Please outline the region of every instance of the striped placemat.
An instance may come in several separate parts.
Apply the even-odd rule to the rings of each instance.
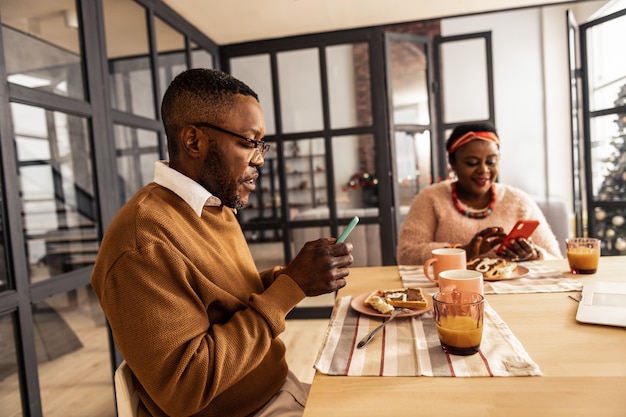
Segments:
[[[519,341],[489,304],[485,304],[484,330],[480,353],[469,356],[447,355],[441,348],[431,310],[419,316],[399,318],[388,325],[363,349],[356,349],[356,344],[370,331],[382,322],[382,318],[360,314],[350,306],[352,297],[344,296],[337,300],[322,346],[314,367],[324,374],[350,376],[445,376],[449,377],[502,376],[533,376],[542,375],[539,367],[529,356]]]
[[[510,279],[495,281],[484,281],[484,294],[529,293],[565,292],[582,290],[583,284],[580,282],[566,276],[561,272],[553,269],[540,262],[531,261],[529,262],[520,262],[519,265],[528,268],[529,272],[523,278]],[[437,285],[428,279],[424,274],[422,266],[404,265],[398,267],[402,283],[404,287],[413,287],[418,286],[423,288],[436,287]]]

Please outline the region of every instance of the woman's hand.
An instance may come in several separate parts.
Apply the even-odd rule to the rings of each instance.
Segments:
[[[523,238],[517,238],[509,241],[512,247],[504,247],[502,252],[498,255],[510,261],[518,262],[519,261],[529,261],[539,259],[539,254],[532,242],[530,240]]]
[[[488,252],[500,244],[506,236],[502,227],[489,227],[477,233],[472,239],[464,248],[466,251],[468,261]]]

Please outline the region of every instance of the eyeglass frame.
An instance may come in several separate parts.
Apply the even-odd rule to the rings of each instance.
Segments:
[[[256,153],[253,156],[252,160],[254,160],[260,156],[260,157],[264,158],[271,146],[271,145],[262,140],[257,141],[239,134],[220,127],[209,123],[200,122],[202,123],[194,123],[193,126],[196,127],[207,127],[235,137],[239,139],[243,140],[251,144],[255,150]]]

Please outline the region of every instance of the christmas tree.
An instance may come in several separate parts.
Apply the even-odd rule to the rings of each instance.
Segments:
[[[598,193],[598,201],[626,201],[626,113],[617,113],[617,135],[612,138],[611,144],[615,149],[605,161],[606,172]],[[594,213],[595,221],[596,219],[594,234],[603,241],[603,255],[626,255],[626,208],[621,208],[606,210],[596,206]],[[626,105],[626,83],[621,89],[615,102],[616,107]]]

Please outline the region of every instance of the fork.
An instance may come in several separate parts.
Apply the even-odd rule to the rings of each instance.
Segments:
[[[360,349],[366,346],[380,330],[388,324],[397,317],[399,313],[404,312],[412,312],[412,310],[405,309],[401,308],[395,308],[391,313],[389,319],[384,322],[373,330],[362,339],[357,345],[357,349]]]

